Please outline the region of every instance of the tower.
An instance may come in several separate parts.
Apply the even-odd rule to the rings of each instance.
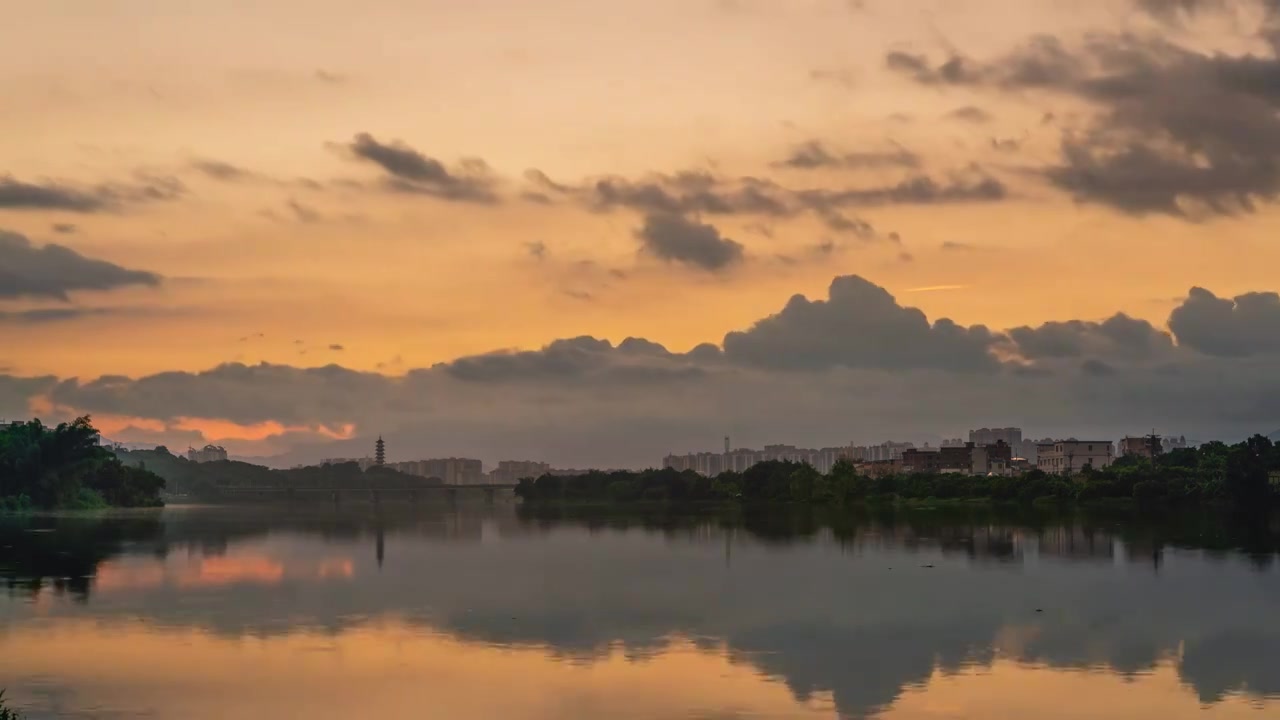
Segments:
[[[727,435],[724,438],[724,452],[726,455],[731,452],[730,439]]]
[[[380,435],[375,444],[375,465],[380,466],[385,465],[385,443]]]

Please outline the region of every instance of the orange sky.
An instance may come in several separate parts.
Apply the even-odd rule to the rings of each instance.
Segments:
[[[1226,294],[1275,286],[1274,212],[1196,224],[1080,206],[1039,183],[1017,181],[1020,168],[1056,153],[1057,133],[1038,126],[1048,100],[986,99],[994,120],[978,125],[940,118],[973,97],[911,86],[887,74],[880,59],[887,50],[955,47],[978,56],[1050,28],[1063,33],[1117,22],[1141,31],[1152,22],[1104,2],[880,2],[854,13],[837,0],[607,3],[555,0],[532,10],[518,2],[242,3],[120,0],[85,6],[63,0],[24,6],[24,29],[0,46],[0,88],[15,112],[0,114],[0,174],[87,184],[125,180],[138,171],[177,176],[190,187],[185,199],[99,214],[0,210],[0,227],[169,278],[161,287],[76,295],[74,304],[131,308],[130,313],[4,329],[14,346],[0,360],[16,372],[88,375],[202,368],[230,359],[371,368],[397,359],[411,367],[498,348],[539,346],[550,339],[588,333],[617,340],[636,334],[681,350],[753,322],[796,292],[819,293],[834,275],[856,272],[899,294],[917,287],[957,286],[908,298],[929,314],[1002,327],[1057,318],[1102,318],[1119,309],[1162,323],[1174,301],[1195,283]],[[910,262],[884,242],[853,243],[831,256],[785,264],[770,259],[819,243],[828,232],[807,218],[770,223],[772,238],[750,232],[755,217],[717,222],[757,260],[722,278],[636,256],[634,214],[513,203],[479,207],[377,193],[314,191],[267,182],[225,183],[199,175],[190,163],[217,159],[275,179],[373,177],[328,147],[362,132],[405,143],[448,164],[467,156],[482,157],[513,190],[528,167],[560,180],[704,168],[807,184],[873,183],[894,177],[893,171],[806,173],[770,168],[793,144],[814,139],[854,152],[902,144],[923,156],[933,172],[980,162],[1007,180],[1016,196],[1001,203],[871,208],[863,214],[878,228],[899,233]],[[1026,138],[1022,153],[1012,157],[989,147],[995,137]],[[287,205],[302,202],[322,219],[300,223]],[[581,265],[582,260],[629,272],[625,281]],[[946,241],[981,246],[979,252],[940,251]],[[540,262],[525,250],[532,241],[548,248]],[[105,335],[92,354],[70,349]],[[810,78],[816,70],[841,74],[839,82]],[[73,234],[52,233],[54,222],[76,224]],[[1237,41],[1204,31],[1224,48]]]
[[[49,0],[21,7],[21,30],[0,42],[0,92],[13,112],[0,113],[0,230],[160,278],[156,283],[73,290],[64,297],[0,292],[0,372],[18,376],[94,377],[202,370],[227,362],[343,367],[393,374],[492,350],[537,348],[557,338],[637,336],[682,352],[774,313],[795,293],[820,298],[835,275],[859,274],[930,316],[1000,329],[1052,320],[1101,320],[1120,310],[1161,327],[1189,288],[1202,285],[1223,297],[1278,288],[1280,218],[1259,186],[1251,212],[1129,213],[1101,201],[1084,202],[1050,182],[1045,169],[1063,161],[1065,143],[1103,127],[1109,108],[1079,88],[1062,92],[915,81],[886,61],[891,52],[938,62],[951,55],[992,63],[1048,32],[1076,50],[1103,31],[1210,55],[1270,57],[1256,1],[1241,0],[1236,14],[1158,19],[1116,0],[866,0],[657,0],[617,2],[501,0],[201,2]],[[796,194],[886,188],[916,177],[944,186],[979,176],[1001,184],[1000,199],[933,202],[880,199],[840,210],[869,229],[860,234],[837,229],[816,210],[684,215],[741,246],[740,258],[714,270],[661,255],[642,237],[646,214],[634,206],[602,209],[583,199],[602,176],[633,183],[692,171],[736,182],[754,177]],[[455,177],[480,176],[493,203],[444,197],[356,152],[363,133],[382,145],[429,158]],[[785,167],[780,162],[811,141],[839,156],[909,152],[914,168],[887,162],[813,169]],[[5,197],[5,182],[23,192],[34,186],[103,201],[91,210]],[[197,417],[188,422],[234,440],[261,438],[267,425]],[[525,193],[548,191],[524,175],[533,168],[574,191],[535,203]],[[354,418],[273,421],[280,430],[323,425],[341,437]]]

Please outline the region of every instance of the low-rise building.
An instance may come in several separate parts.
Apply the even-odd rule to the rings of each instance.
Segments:
[[[993,444],[980,446],[970,442],[958,447],[943,447],[939,449],[909,449],[902,452],[901,467],[903,472],[930,473],[955,473],[983,475],[993,472],[1000,474],[1006,473],[1012,461],[1012,454],[1010,446],[1001,440]]]
[[[1111,441],[1101,440],[1085,440],[1069,439],[1038,444],[1037,467],[1047,473],[1070,475],[1083,471],[1086,466],[1096,469],[1105,468],[1114,462],[1114,448]]]

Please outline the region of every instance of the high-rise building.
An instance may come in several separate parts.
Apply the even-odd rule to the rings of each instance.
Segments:
[[[986,445],[994,445],[999,442],[1003,442],[1013,448],[1017,448],[1023,440],[1023,434],[1022,429],[1017,427],[989,428],[984,428],[969,431],[969,441],[979,446]]]
[[[489,473],[490,483],[502,485],[515,485],[521,480],[527,478],[536,478],[548,473],[552,469],[548,463],[529,461],[519,461],[505,460],[499,462],[496,468]]]

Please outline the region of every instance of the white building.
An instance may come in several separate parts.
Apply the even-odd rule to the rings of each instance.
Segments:
[[[1047,473],[1071,475],[1081,472],[1087,465],[1097,470],[1109,466],[1114,460],[1114,447],[1112,441],[1098,440],[1083,440],[1070,439],[1055,441],[1051,443],[1039,443],[1037,449],[1037,467]]]

